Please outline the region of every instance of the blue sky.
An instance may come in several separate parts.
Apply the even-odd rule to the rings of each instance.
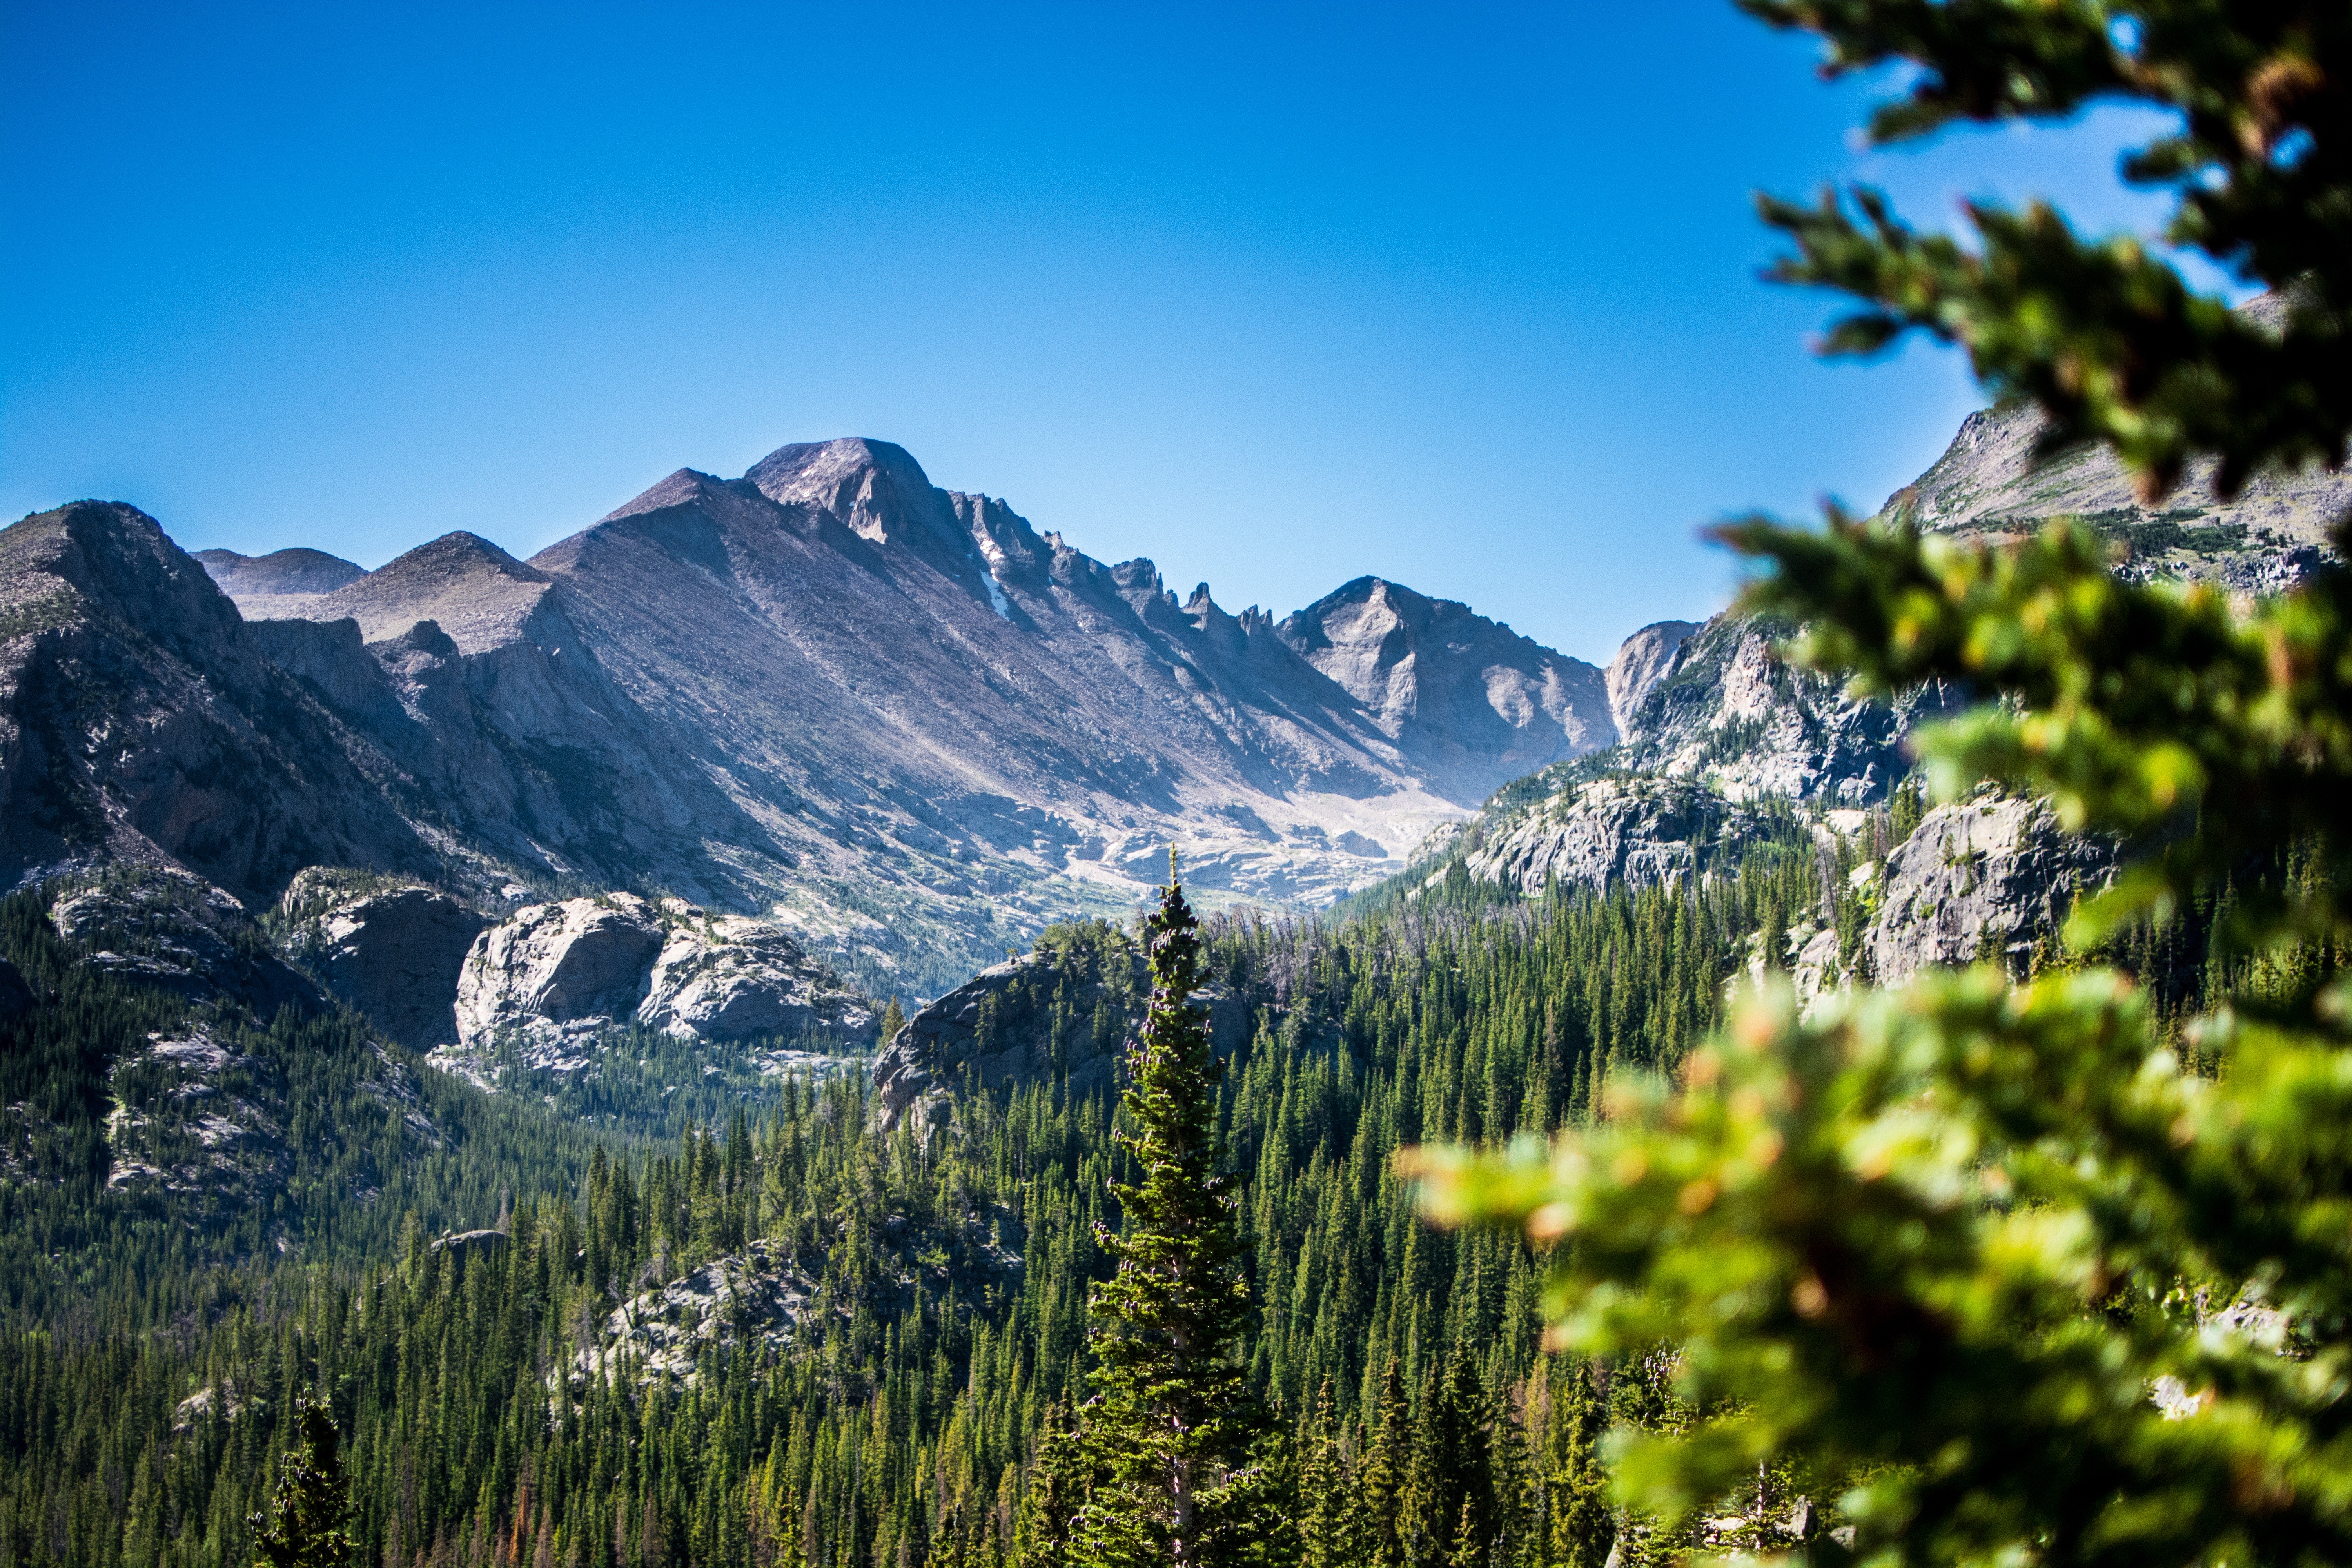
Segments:
[[[1714,0],[1537,6],[156,6],[0,3],[0,515],[92,494],[142,505],[189,548],[315,545],[373,565],[455,527],[530,554],[684,465],[732,476],[780,443],[856,433],[905,444],[940,485],[988,491],[1101,559],[1151,555],[1174,584],[1285,613],[1366,572],[1469,603],[1544,642],[1599,660],[1641,624],[1717,608],[1732,572],[1694,529],[1751,506],[1801,512],[1826,493],[1870,508],[1934,459],[1977,396],[1955,355],[1917,347],[1874,366],[1821,366],[1802,348],[1833,304],[1756,281],[1772,248],[1748,198],[1858,174],[1889,185],[1916,220],[1943,221],[1959,193],[2057,194],[2089,228],[2146,224],[2156,208],[2113,187],[2114,148],[2145,125],[2116,112],[2061,132],[1972,133],[1905,154],[1857,153],[1848,137],[1867,89],[1817,82],[1810,41],[1772,35]]]

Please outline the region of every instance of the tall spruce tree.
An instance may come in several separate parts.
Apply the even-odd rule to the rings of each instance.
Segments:
[[[258,1568],[344,1568],[353,1554],[348,1527],[351,1510],[350,1491],[341,1458],[339,1427],[322,1406],[306,1401],[296,1410],[295,1426],[300,1447],[286,1453],[270,1510],[247,1519],[257,1534],[256,1563]]]
[[[1117,1270],[1095,1293],[1090,1309],[1091,1396],[1082,1409],[1083,1448],[1094,1483],[1072,1536],[1070,1560],[1089,1565],[1216,1564],[1244,1562],[1280,1522],[1256,1511],[1268,1489],[1257,1452],[1270,1424],[1234,1352],[1251,1310],[1241,1241],[1216,1134],[1216,1087],[1221,1075],[1202,1010],[1191,998],[1202,983],[1202,943],[1171,856],[1171,879],[1144,930],[1152,985],[1145,1026],[1129,1046],[1121,1144],[1140,1175],[1136,1184],[1114,1184],[1122,1223],[1097,1233]]]

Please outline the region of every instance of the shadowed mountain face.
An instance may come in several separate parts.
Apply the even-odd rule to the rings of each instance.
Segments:
[[[450,533],[367,574],[312,552],[249,558],[212,552],[205,565],[254,617],[241,622],[194,563],[178,556],[244,658],[331,729],[366,815],[443,862],[444,879],[494,890],[509,877],[678,892],[699,904],[779,913],[856,974],[891,991],[940,991],[1062,914],[1128,910],[1164,874],[1171,841],[1184,853],[1187,880],[1212,896],[1318,904],[1375,879],[1504,780],[1614,738],[1602,675],[1454,605],[1366,578],[1278,627],[1260,610],[1227,614],[1202,585],[1180,602],[1147,559],[1108,566],[1034,529],[998,500],[934,487],[910,455],[885,442],[845,440],[782,447],[735,481],[683,469],[582,532],[522,563],[472,534]],[[373,866],[384,856],[355,847],[323,862]]]
[[[11,883],[29,869],[96,858],[184,865],[249,902],[273,897],[302,866],[331,862],[424,871],[439,858],[393,802],[392,769],[270,656],[225,593],[144,514],[124,504],[81,502],[26,519],[0,533],[0,862]]]

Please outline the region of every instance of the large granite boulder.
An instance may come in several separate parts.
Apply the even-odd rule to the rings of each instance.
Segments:
[[[2034,947],[2062,925],[2076,897],[2105,884],[2116,859],[2109,846],[2063,834],[2046,802],[1989,795],[1933,808],[1885,862],[1879,910],[1864,941],[1877,979],[1882,984],[1902,984],[1930,965],[1958,965],[1992,956],[2020,973],[2030,963]]]
[[[873,1013],[862,998],[844,988],[828,967],[812,957],[791,933],[773,923],[738,916],[680,924],[670,931],[653,963],[635,1016],[646,1027],[677,1036],[719,1041],[825,1031],[869,1041],[876,1026]]]
[[[617,1021],[632,1019],[646,995],[650,971],[665,942],[665,931],[656,910],[644,900],[626,892],[528,907],[477,937],[462,965],[456,992],[456,1018],[460,1045],[473,1050],[500,1034],[517,1030],[530,1037],[560,1037],[593,1032]]]
[[[299,874],[279,906],[287,925],[287,945],[334,994],[367,1016],[387,1037],[424,1049],[457,1039],[455,1004],[465,959],[487,921],[466,904],[435,889],[315,869]]]

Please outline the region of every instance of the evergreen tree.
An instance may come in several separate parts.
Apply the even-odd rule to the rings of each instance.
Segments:
[[[284,1454],[273,1502],[267,1513],[252,1513],[247,1521],[257,1533],[256,1562],[259,1568],[344,1568],[352,1558],[350,1489],[341,1459],[339,1427],[322,1406],[305,1401],[297,1407],[294,1423],[301,1447]]]
[[[1244,1247],[1219,1159],[1216,1088],[1221,1075],[1202,1011],[1191,998],[1203,982],[1202,939],[1176,874],[1171,851],[1171,879],[1145,931],[1152,989],[1144,1026],[1129,1043],[1119,1145],[1140,1174],[1139,1183],[1114,1184],[1122,1224],[1097,1233],[1117,1270],[1096,1292],[1090,1308],[1091,1395],[1083,1411],[1086,1456],[1095,1481],[1072,1549],[1075,1560],[1090,1564],[1214,1564],[1239,1562],[1275,1521],[1253,1516],[1253,1505],[1265,1490],[1263,1467],[1252,1461],[1268,1424],[1235,1352],[1250,1314]]]

